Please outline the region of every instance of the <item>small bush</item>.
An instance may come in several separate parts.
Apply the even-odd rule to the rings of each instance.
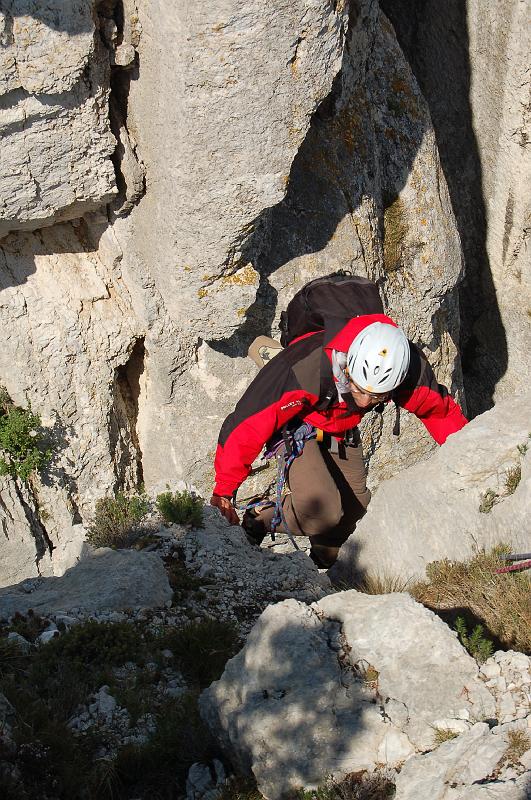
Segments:
[[[144,745],[127,745],[119,750],[115,764],[115,771],[122,791],[115,796],[124,798],[137,797],[172,798],[186,795],[186,776],[191,765],[195,762],[208,762],[213,756],[218,755],[211,738],[199,715],[196,696],[191,694],[181,698],[167,701],[157,714],[157,729],[152,738]],[[176,787],[180,790],[178,794],[174,793]]]
[[[15,613],[7,630],[15,632],[21,635],[29,642],[34,643],[37,638],[49,625],[49,620],[43,618],[36,614],[31,609],[27,611],[27,615],[23,615],[18,612]]]
[[[135,528],[147,513],[149,507],[147,498],[143,495],[127,496],[121,492],[114,497],[105,497],[96,502],[94,517],[88,529],[86,540],[95,547],[111,547],[115,549],[128,546],[131,542]]]
[[[466,623],[462,616],[458,616],[455,622],[455,628],[462,644],[467,650],[478,662],[483,663],[493,654],[493,643],[484,637],[484,630],[481,624],[476,625],[469,636]]]
[[[158,495],[156,501],[157,507],[165,522],[168,523],[189,524],[193,527],[203,527],[203,500],[187,490],[173,493],[169,491]]]
[[[383,774],[362,771],[348,774],[340,781],[329,778],[315,790],[300,790],[296,795],[297,800],[387,800],[394,797],[396,792],[395,785]]]
[[[191,623],[166,635],[164,639],[164,647],[168,648],[173,652],[178,665],[187,680],[197,685],[202,689],[221,677],[227,660],[237,653],[238,637],[235,629],[231,624],[208,619],[198,623]]]
[[[181,561],[170,556],[164,559],[169,582],[173,592],[173,601],[177,602],[184,599],[187,594],[198,589],[202,586],[203,581],[187,570],[185,564]]]
[[[499,499],[499,495],[495,491],[491,489],[487,489],[481,498],[479,508],[479,513],[490,513],[490,512]]]
[[[52,457],[52,451],[44,447],[40,416],[32,412],[3,402],[0,409],[0,449],[4,455],[0,460],[0,475],[9,475],[14,479],[18,478],[24,482],[28,481],[33,473],[41,473]]]
[[[514,493],[520,482],[521,478],[521,466],[518,464],[513,467],[507,470],[505,477],[505,484],[506,494],[510,495]]]

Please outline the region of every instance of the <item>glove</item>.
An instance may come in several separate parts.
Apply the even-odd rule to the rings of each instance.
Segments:
[[[213,494],[209,503],[213,506],[219,509],[223,516],[228,520],[231,525],[239,525],[240,521],[233,504],[230,498]]]

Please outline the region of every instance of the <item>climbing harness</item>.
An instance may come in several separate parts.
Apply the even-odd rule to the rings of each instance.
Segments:
[[[274,505],[275,510],[271,523],[270,535],[274,542],[276,529],[282,522],[286,534],[296,550],[300,549],[288,527],[283,510],[282,497],[291,465],[296,458],[301,455],[306,441],[316,437],[316,428],[304,421],[295,428],[288,423],[268,444],[264,455],[265,459],[275,458],[277,463],[276,493]],[[243,505],[235,505],[238,510],[248,511],[259,508],[263,508],[273,505],[272,500],[262,498]]]
[[[514,554],[502,555],[501,557],[504,561],[517,562],[520,563],[513,563],[507,566],[496,569],[496,574],[500,574],[519,571],[523,571],[531,568],[531,553],[526,553],[522,554]]]

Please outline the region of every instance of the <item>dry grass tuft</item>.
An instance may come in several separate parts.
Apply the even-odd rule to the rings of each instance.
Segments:
[[[507,470],[505,476],[505,484],[506,494],[510,495],[514,493],[521,480],[521,467],[519,463],[513,467]]]
[[[295,795],[294,800],[386,800],[395,796],[395,786],[386,774],[377,772],[371,773],[361,771],[348,774],[340,781],[331,778],[314,790],[302,790]]]
[[[458,737],[458,733],[449,729],[436,727],[434,730],[434,745],[438,746],[447,741],[453,740]]]
[[[506,764],[517,765],[520,759],[531,747],[531,740],[530,736],[525,730],[509,730],[508,737],[508,746],[503,759]]]
[[[410,580],[398,576],[385,573],[379,574],[367,574],[355,588],[362,592],[371,595],[378,595],[392,593],[400,593],[408,591]]]
[[[435,611],[455,609],[466,609],[483,622],[489,633],[495,636],[503,646],[531,654],[531,576],[527,572],[496,575],[496,569],[506,564],[500,556],[511,551],[507,546],[501,545],[488,553],[481,552],[467,562],[454,562],[447,560],[432,563],[427,567],[428,581],[415,583],[409,589],[410,594],[419,602]]]

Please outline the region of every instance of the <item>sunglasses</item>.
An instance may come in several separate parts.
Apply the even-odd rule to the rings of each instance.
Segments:
[[[367,397],[376,401],[381,402],[386,400],[390,397],[390,393],[377,394],[371,393],[360,388],[350,379],[350,384],[352,393]]]

